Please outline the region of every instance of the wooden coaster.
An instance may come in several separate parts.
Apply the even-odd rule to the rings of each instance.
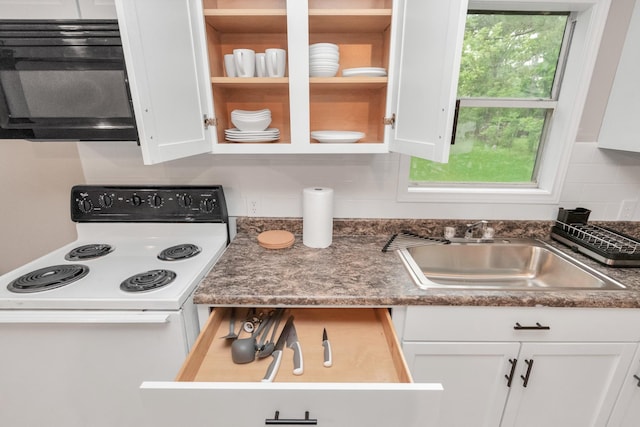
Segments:
[[[265,248],[270,249],[280,249],[287,248],[292,246],[295,240],[295,238],[293,234],[287,231],[281,230],[271,230],[260,233],[257,238],[259,245]]]

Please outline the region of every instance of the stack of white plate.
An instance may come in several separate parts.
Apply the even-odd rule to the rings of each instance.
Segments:
[[[322,143],[354,143],[365,137],[365,133],[354,131],[323,130],[319,131],[311,131],[311,137],[316,140]]]
[[[309,69],[311,77],[334,77],[337,73],[339,66],[339,49],[337,45],[330,43],[316,43],[309,46]]]
[[[350,68],[341,70],[344,77],[354,77],[358,76],[367,77],[383,77],[388,75],[386,69],[378,67],[359,67],[357,68]]]
[[[268,128],[271,122],[271,111],[268,109],[264,109],[255,111],[237,110],[233,110],[231,113],[231,121],[236,127],[238,129],[242,131],[263,131]]]
[[[251,143],[266,142],[273,142],[279,140],[280,136],[279,128],[270,128],[260,131],[245,131],[234,128],[225,130],[225,140],[232,142],[247,142]]]

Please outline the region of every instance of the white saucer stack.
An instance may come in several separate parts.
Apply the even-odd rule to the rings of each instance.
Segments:
[[[278,140],[280,136],[279,128],[268,128],[272,120],[271,113],[269,109],[256,110],[258,111],[234,110],[231,113],[231,121],[237,128],[225,129],[225,140],[232,142],[270,142]]]
[[[311,77],[334,77],[337,73],[339,66],[339,48],[337,45],[330,43],[316,43],[309,46],[309,69]]]

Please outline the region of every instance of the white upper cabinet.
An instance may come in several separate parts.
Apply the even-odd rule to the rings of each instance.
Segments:
[[[116,0],[116,5],[134,108],[144,163],[148,165],[211,151],[215,136],[210,127],[205,125],[205,117],[210,117],[213,111],[207,67],[202,55],[203,49],[202,7],[198,0]]]
[[[80,18],[76,0],[0,0],[0,19],[75,19]]]
[[[444,2],[406,0],[397,4],[404,9],[396,12],[398,17],[394,22],[398,29],[394,46],[394,60],[395,68],[391,77],[391,104],[387,111],[395,115],[395,126],[387,130],[391,151],[398,152],[440,162],[447,162],[451,142],[460,62],[467,8],[467,0]]]
[[[116,19],[116,13],[114,0],[0,0],[0,19],[112,19]]]
[[[116,19],[117,17],[114,0],[77,0],[80,12],[80,18],[85,19]]]
[[[637,125],[638,117],[640,117],[640,68],[640,2],[636,1],[611,92],[609,98],[598,140],[599,147],[629,151],[640,152],[640,129]]]
[[[229,0],[138,0],[134,2],[116,0],[144,161],[148,164],[203,153],[384,153],[394,151],[442,162],[447,161],[451,136],[459,65],[467,2],[426,2],[419,0],[248,0],[242,2]],[[260,54],[270,47],[286,50],[286,71],[283,77],[235,77],[226,75],[223,57],[238,49],[250,49]],[[271,142],[229,142],[224,131],[235,127],[231,120],[232,110],[260,110],[271,109],[271,128],[279,130],[279,140]],[[339,69],[334,77],[310,76],[310,58],[308,46],[316,43],[333,43],[339,48]],[[358,131],[364,136],[354,143],[328,143],[311,138],[313,131]],[[386,75],[371,74],[371,68],[386,70]],[[205,129],[203,117],[212,117],[212,125]],[[367,70],[357,75],[348,75],[354,68]]]

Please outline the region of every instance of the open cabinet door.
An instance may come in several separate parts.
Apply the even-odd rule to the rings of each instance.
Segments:
[[[214,111],[205,46],[204,24],[201,0],[115,0],[136,119],[144,163],[152,164],[203,153],[211,152],[217,134],[211,129],[204,126],[204,117],[212,117]]]
[[[459,70],[467,8],[467,0],[455,0],[446,2],[417,0],[394,1],[394,48],[393,59],[394,69],[390,71],[392,94],[387,110],[389,115],[395,115],[395,124],[386,128],[389,150],[434,161],[447,163],[451,139]]]
[[[443,390],[441,384],[389,384],[367,383],[357,384],[315,383],[244,383],[178,382],[174,383],[146,382],[141,385],[141,398],[148,417],[148,425],[156,427],[188,426],[193,427],[213,427],[281,425],[316,425],[326,427],[396,426],[407,427],[424,427],[436,425]]]

